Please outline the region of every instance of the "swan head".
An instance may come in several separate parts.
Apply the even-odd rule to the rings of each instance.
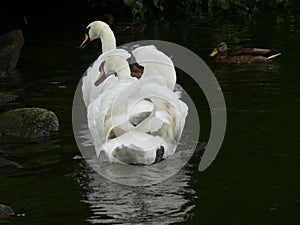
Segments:
[[[107,56],[104,62],[102,62],[99,69],[100,73],[97,79],[94,84],[97,86],[102,82],[104,78],[110,76],[110,75],[114,75],[118,76],[119,79],[124,79],[129,78],[131,77],[131,73],[129,65],[126,59],[125,58],[118,55],[111,55]]]
[[[101,39],[102,45],[102,51],[104,52],[116,48],[116,41],[113,32],[109,26],[109,25],[102,21],[92,21],[86,28],[84,38],[79,48],[82,49],[90,42],[97,39]]]
[[[106,58],[103,69],[104,69],[104,73],[108,75],[115,74],[117,75],[119,79],[131,78],[130,72],[130,68],[128,63],[126,59],[125,58],[118,55],[110,55],[106,57]]]

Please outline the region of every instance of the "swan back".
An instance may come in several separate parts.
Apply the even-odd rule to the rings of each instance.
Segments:
[[[183,130],[188,109],[186,104],[180,100],[176,92],[172,91],[165,85],[160,84],[156,82],[152,82],[147,79],[122,79],[113,84],[98,96],[88,107],[88,123],[97,155],[103,158],[100,154],[104,154],[107,159],[112,162],[117,162],[149,165],[155,162],[157,150],[162,147],[164,150],[163,158],[167,158],[174,153]]]
[[[162,52],[158,50],[155,46],[151,45],[146,45],[148,46],[142,46],[137,48],[132,51],[132,53],[136,60],[138,64],[142,65],[144,67],[144,71],[142,77],[142,79],[150,77],[155,77],[155,79],[163,79],[169,89],[174,90],[176,83],[176,73],[174,65],[171,59],[166,55]]]

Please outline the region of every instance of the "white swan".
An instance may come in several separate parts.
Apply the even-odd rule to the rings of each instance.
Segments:
[[[87,70],[86,72],[86,76],[83,77],[83,84],[82,88],[84,101],[87,107],[101,92],[103,85],[96,86],[95,83],[96,81],[100,81],[103,75],[100,70],[100,66],[103,62],[105,57],[109,55],[119,55],[127,59],[133,55],[137,63],[144,67],[144,71],[142,76],[142,80],[145,77],[155,77],[155,79],[160,79],[168,87],[172,90],[174,90],[176,82],[176,74],[175,69],[173,63],[169,57],[162,52],[156,49],[156,47],[152,45],[138,47],[132,51],[132,55],[123,49],[116,49],[116,41],[113,32],[109,26],[105,23],[101,21],[94,21],[87,26],[85,34],[85,38],[79,48],[84,48],[89,42],[99,38],[102,44],[102,52],[103,52]]]
[[[106,52],[102,53],[86,71],[86,75],[82,77],[82,87],[83,99],[85,103],[86,107],[101,93],[104,86],[103,82],[99,82],[106,79],[102,79],[105,78],[104,74],[100,65],[102,64],[107,56],[113,54],[121,56],[127,59],[128,58],[132,56],[125,50],[121,49],[113,49]]]
[[[86,27],[84,39],[79,48],[83,48],[90,42],[96,39],[101,39],[102,47],[102,52],[105,52],[116,48],[116,42],[114,34],[109,25],[104,22],[100,21],[93,21]]]
[[[138,79],[130,76],[130,70],[126,58],[118,55],[110,55],[105,58],[104,67],[105,74],[117,74],[117,76],[110,75],[104,80],[102,90],[98,97],[88,105],[88,124],[97,156],[102,160],[112,162],[118,162],[130,164],[138,164],[149,165],[157,161],[161,158],[166,158],[174,153],[177,145],[182,133],[188,109],[187,105],[179,99],[179,94],[173,91],[164,84],[145,73],[143,79]],[[151,72],[151,68],[143,72]]]

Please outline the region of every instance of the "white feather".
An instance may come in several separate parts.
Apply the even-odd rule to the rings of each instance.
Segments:
[[[151,77],[163,77],[168,87],[172,90],[174,90],[176,82],[176,74],[174,66],[172,61],[169,57],[152,45],[147,45],[149,46],[142,46],[137,48],[132,51],[132,53],[136,60],[138,64],[142,65],[144,68],[144,74],[143,72],[142,79],[143,79],[150,76]],[[153,71],[156,70],[156,72]]]
[[[86,74],[83,78],[82,82],[83,82],[82,86],[83,98],[86,106],[88,106],[92,100],[93,101],[100,94],[103,88],[103,87],[107,86],[109,81],[112,82],[116,81],[116,79],[110,80],[106,80],[106,82],[103,82],[97,86],[95,85],[95,81],[96,81],[100,73],[99,68],[102,62],[105,61],[106,57],[110,55],[118,55],[123,57],[127,59],[128,58],[132,56],[125,50],[121,49],[114,49],[109,51],[105,52],[98,57],[90,67],[86,70]]]
[[[174,92],[176,81],[176,75],[175,68],[171,59],[152,45],[139,47],[133,50],[132,53],[138,63],[144,67],[144,71],[141,79],[139,80],[130,76],[129,66],[126,60],[131,56],[126,50],[120,49],[112,49],[114,45],[115,39],[109,40],[111,33],[106,25],[103,31],[96,31],[102,27],[97,25],[93,29],[93,38],[101,38],[104,51],[86,71],[86,75],[83,79],[83,84],[82,88],[84,101],[87,108],[88,126],[90,131],[97,156],[102,160],[107,160],[111,162],[131,163],[148,165],[155,162],[157,149],[163,147],[164,151],[163,158],[167,158],[174,153],[184,127],[186,117],[188,112],[188,108],[186,104],[180,100],[180,92]],[[105,73],[110,72],[116,72],[119,77],[111,76],[107,77],[99,86],[95,86],[95,82],[100,74],[99,67],[105,61],[104,69]]]
[[[187,113],[187,106],[179,99],[177,94],[164,85],[152,82],[150,83],[144,80],[130,79],[124,79],[114,83],[113,87],[104,91],[89,105],[88,112],[89,129],[90,129],[98,157],[103,150],[109,160],[117,162],[124,158],[124,148],[130,156],[122,163],[128,163],[129,158],[131,159],[130,163],[144,164],[148,165],[154,162],[157,150],[160,146],[164,146],[164,158],[173,154],[176,148],[176,144],[179,140],[184,126]],[[133,114],[135,117],[135,122],[140,122],[137,124],[133,124],[132,119]],[[154,140],[161,140],[156,145]],[[144,113],[150,114],[146,118]],[[117,155],[122,153],[122,157]],[[133,153],[138,154],[135,157]]]

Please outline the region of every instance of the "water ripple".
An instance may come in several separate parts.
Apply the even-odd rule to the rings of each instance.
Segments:
[[[121,185],[110,181],[102,177],[85,165],[85,169],[88,175],[87,190],[84,202],[90,205],[90,209],[92,214],[87,221],[93,224],[116,224],[120,223],[125,224],[139,223],[156,224],[167,224],[184,221],[188,218],[190,213],[194,206],[191,202],[192,199],[196,198],[196,192],[189,186],[190,178],[190,172],[185,169],[182,170],[172,177],[164,182],[155,185],[144,187],[134,187]]]

